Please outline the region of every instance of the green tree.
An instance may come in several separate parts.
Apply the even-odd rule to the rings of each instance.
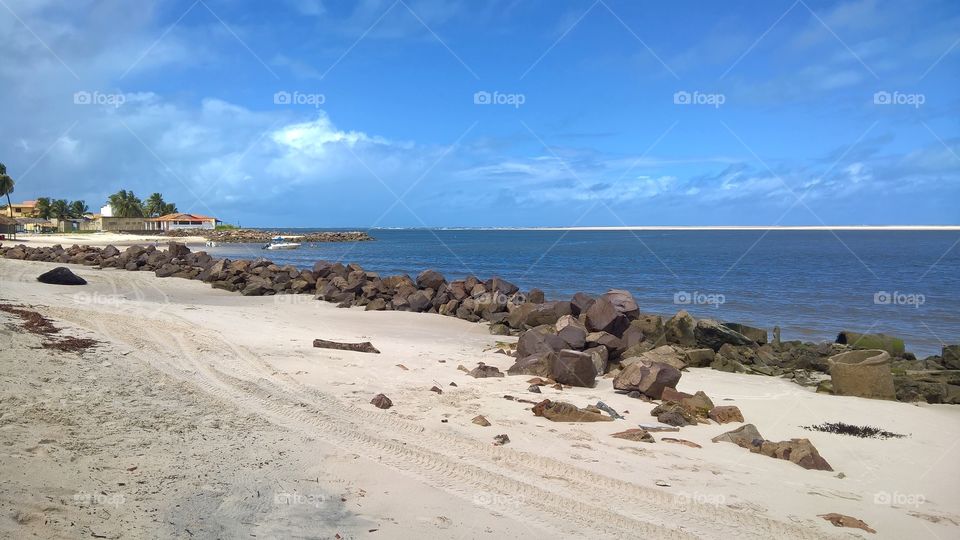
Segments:
[[[166,203],[163,198],[162,194],[158,193],[153,193],[146,200],[144,204],[144,215],[147,217],[157,217],[177,212],[176,204],[170,203]]]
[[[112,208],[114,217],[144,217],[144,206],[140,199],[136,197],[132,191],[120,190],[120,191],[108,197],[108,203]]]
[[[89,212],[89,208],[85,202],[86,201],[79,200],[73,201],[69,204],[69,213],[71,217],[76,218],[82,218],[85,214]]]
[[[7,202],[7,207],[10,217],[13,218],[13,210],[10,198],[10,194],[14,192],[15,181],[7,174],[6,166],[2,163],[0,163],[0,196],[6,196]]]
[[[50,213],[52,217],[62,220],[70,217],[70,208],[68,202],[63,199],[52,200],[50,207]]]
[[[49,219],[51,216],[50,206],[51,202],[48,197],[38,197],[36,201],[36,205],[35,210],[37,214],[37,217],[44,219]]]

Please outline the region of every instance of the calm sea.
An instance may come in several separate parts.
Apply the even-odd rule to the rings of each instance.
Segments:
[[[309,267],[319,259],[354,262],[383,275],[402,273],[413,275],[426,268],[436,269],[452,280],[472,274],[482,278],[498,275],[525,289],[542,288],[550,299],[566,299],[578,291],[599,294],[612,287],[632,291],[644,311],[670,316],[682,307],[697,317],[707,317],[770,328],[779,324],[784,339],[832,340],[840,330],[887,333],[905,338],[908,349],[920,356],[939,354],[941,343],[960,343],[960,231],[601,231],[457,230],[375,230],[368,231],[377,241],[345,244],[307,244],[295,251],[264,251],[257,245],[230,245],[208,249],[211,253],[232,258],[252,258],[264,256],[278,263]]]

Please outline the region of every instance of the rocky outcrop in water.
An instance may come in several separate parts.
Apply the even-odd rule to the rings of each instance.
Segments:
[[[279,236],[287,237],[296,242],[308,243],[371,241],[375,239],[363,231],[344,231],[316,232],[300,234],[293,232],[256,230],[257,229],[232,229],[214,230],[180,229],[165,232],[164,236],[175,238],[181,237],[202,236],[208,240],[223,243],[256,243],[260,244],[269,243],[272,238]]]

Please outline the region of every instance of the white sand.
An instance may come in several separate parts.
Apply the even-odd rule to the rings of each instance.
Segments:
[[[527,393],[527,377],[473,379],[455,368],[474,367],[479,360],[506,370],[512,358],[488,350],[500,339],[487,334],[484,326],[429,314],[352,310],[313,300],[310,296],[244,297],[181,279],[158,279],[150,273],[73,268],[91,283],[83,288],[45,286],[33,280],[42,271],[54,265],[0,259],[0,298],[3,302],[31,305],[67,329],[66,333],[91,336],[107,343],[82,356],[29,349],[38,338],[12,332],[0,337],[0,478],[11,479],[0,494],[1,536],[955,538],[960,534],[960,409],[954,406],[921,406],[817,394],[778,378],[719,373],[705,368],[685,372],[679,386],[684,391],[704,390],[717,404],[736,404],[768,440],[809,437],[836,472],[812,471],[709,439],[738,425],[684,427],[679,433],[657,433],[655,445],[614,439],[610,434],[653,420],[648,414],[654,405],[613,393],[609,379],[593,388]],[[530,405],[502,398],[505,394],[534,401],[546,397],[585,406],[603,400],[628,419],[594,424],[557,424],[532,415]],[[828,421],[874,425],[910,436],[904,439],[870,440],[803,430],[800,426]],[[314,349],[312,339],[370,341],[383,352],[377,355]],[[861,518],[879,532],[835,528],[816,516],[836,512]],[[73,497],[79,492],[123,495],[123,502],[105,498],[91,512]],[[389,396],[395,407],[382,412],[368,403],[380,391]],[[662,436],[684,438],[704,446],[699,449],[659,441]],[[509,434],[507,447],[492,447],[493,435]],[[477,413],[494,425],[482,428],[470,422]]]
[[[203,236],[169,237],[160,235],[132,234],[108,232],[93,232],[91,233],[37,234],[18,234],[16,240],[4,240],[9,245],[23,244],[32,247],[60,245],[67,248],[73,245],[85,245],[93,247],[104,247],[111,245],[118,247],[136,245],[149,245],[155,243],[165,245],[171,241],[175,241],[187,244],[189,246],[203,246],[207,240]]]

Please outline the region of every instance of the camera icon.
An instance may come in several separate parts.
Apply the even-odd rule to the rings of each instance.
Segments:
[[[884,105],[892,103],[892,96],[890,92],[884,91],[879,91],[874,93],[873,100],[875,105]]]
[[[674,294],[674,304],[683,305],[689,305],[692,301],[692,296],[689,292],[681,291]]]
[[[892,499],[891,494],[888,492],[882,491],[874,494],[874,504],[890,506]]]
[[[674,104],[683,105],[692,103],[692,97],[690,93],[686,91],[678,91],[673,94],[673,100]]]
[[[891,304],[893,296],[889,292],[885,291],[879,291],[874,294],[874,303],[878,305],[887,305]]]
[[[83,105],[89,105],[92,101],[92,96],[90,92],[86,91],[79,91],[74,93],[73,98],[74,104]]]
[[[279,91],[274,94],[273,99],[274,104],[279,105],[288,105],[292,102],[291,93],[284,91]]]
[[[490,92],[484,91],[479,91],[474,93],[473,98],[474,104],[479,105],[486,105],[492,103],[492,97]]]

